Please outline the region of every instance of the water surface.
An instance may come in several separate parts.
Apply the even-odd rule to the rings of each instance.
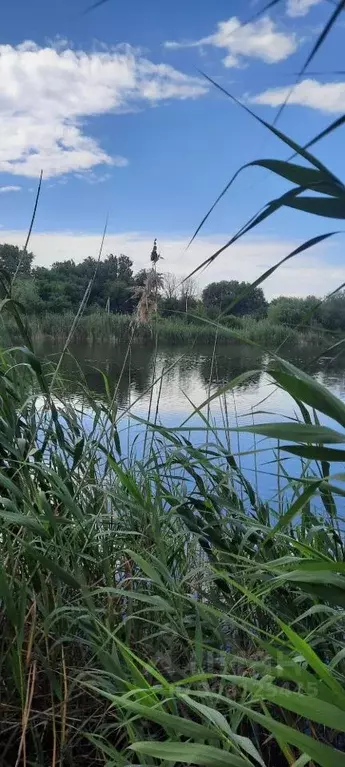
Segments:
[[[84,378],[86,385],[100,398],[105,396],[104,380],[100,371],[105,373],[112,391],[117,390],[116,398],[119,411],[125,414],[119,428],[125,447],[129,448],[135,438],[136,450],[145,439],[145,427],[129,419],[129,411],[142,418],[157,422],[179,433],[178,429],[186,420],[195,407],[199,406],[220,387],[250,371],[251,375],[237,384],[233,390],[214,400],[210,408],[205,407],[202,412],[217,429],[217,437],[234,453],[242,453],[240,458],[241,466],[261,494],[268,500],[274,497],[281,486],[282,477],[278,480],[269,441],[246,434],[240,436],[226,428],[249,424],[255,421],[279,420],[296,416],[296,404],[288,395],[273,384],[271,378],[262,370],[268,358],[248,345],[232,342],[218,345],[215,354],[212,345],[188,347],[184,346],[133,346],[129,354],[126,346],[110,344],[72,345],[64,364],[64,375],[68,381],[67,388],[70,397],[80,396],[80,384]],[[312,374],[340,398],[345,399],[345,355],[332,360],[324,357],[314,361],[320,350],[305,347],[285,350],[286,357]],[[182,433],[198,445],[215,438],[206,432],[204,423],[196,413],[186,424],[191,431]],[[38,350],[40,354],[56,359],[60,350],[58,345],[45,339]],[[289,474],[299,474],[299,466],[295,459],[285,457]]]

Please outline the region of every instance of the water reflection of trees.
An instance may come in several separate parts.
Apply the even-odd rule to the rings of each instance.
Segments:
[[[131,401],[144,394],[152,384],[154,368],[156,378],[164,372],[163,390],[166,401],[171,403],[172,412],[174,407],[173,400],[180,396],[181,389],[192,398],[207,391],[210,383],[212,388],[230,381],[249,370],[260,370],[265,359],[263,355],[248,345],[235,343],[218,344],[213,362],[213,347],[209,345],[200,345],[193,347],[160,345],[156,355],[154,345],[134,345],[127,355],[127,345],[102,344],[88,345],[75,344],[71,346],[70,351],[65,358],[63,366],[63,396],[80,396],[83,385],[98,397],[105,397],[105,386],[101,371],[107,376],[111,393],[117,388],[117,403],[120,408],[127,406],[129,401],[129,389],[131,393]],[[335,387],[345,392],[344,353],[332,358],[325,357],[303,367],[311,373],[319,376],[320,380],[331,388]],[[61,347],[51,341],[44,341],[36,351],[44,358],[50,356],[53,361],[58,358]],[[263,381],[262,374],[259,374],[238,384],[238,391],[244,393],[260,387]]]
[[[261,370],[263,361],[263,355],[252,348],[243,344],[234,344],[223,347],[219,345],[213,361],[209,349],[208,356],[204,356],[200,364],[200,374],[206,387],[210,384],[212,387],[229,382],[240,375],[249,370]],[[238,384],[238,389],[243,392],[259,384],[262,374],[260,372],[256,375]]]
[[[121,408],[127,405],[129,398],[129,388],[136,397],[142,395],[151,384],[154,361],[154,350],[149,347],[134,347],[127,354],[127,347],[103,344],[86,346],[82,345],[71,345],[69,352],[65,357],[62,369],[63,384],[66,396],[74,396],[82,394],[83,386],[99,397],[105,396],[105,385],[102,373],[107,377],[111,394],[117,389],[117,403]],[[41,345],[39,352],[42,356],[48,355],[53,360],[58,358],[59,349],[52,343],[46,343]]]

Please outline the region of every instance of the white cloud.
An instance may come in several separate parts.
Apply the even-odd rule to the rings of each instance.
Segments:
[[[45,178],[75,171],[86,171],[99,164],[124,166],[127,162],[126,158],[108,155],[96,140],[87,134],[84,122],[90,117],[107,113],[132,110],[142,103],[154,104],[166,99],[186,99],[198,97],[207,91],[207,86],[196,77],[190,77],[165,64],[154,64],[129,46],[124,46],[111,51],[104,50],[88,53],[58,46],[41,48],[29,41],[18,46],[0,45],[0,171],[25,176],[37,176],[43,168]]]
[[[0,189],[0,194],[3,194],[11,192],[17,192],[21,191],[21,187],[19,186],[10,185],[6,186],[1,186]]]
[[[333,245],[322,244],[311,250],[309,256],[298,256],[279,269],[264,285],[265,294],[269,299],[280,294],[302,296],[306,296],[312,293],[321,296],[335,288],[344,281],[343,268],[327,261],[327,254],[332,252]],[[213,281],[222,280],[254,280],[267,268],[289,253],[299,244],[295,241],[272,239],[260,237],[244,240],[234,245],[197,277],[200,288]],[[50,266],[54,261],[60,261],[72,258],[78,262],[89,256],[97,257],[100,243],[100,235],[95,235],[65,232],[33,233],[29,248],[36,254],[36,265]],[[189,251],[185,252],[187,238],[166,236],[159,238],[159,248],[164,258],[160,263],[160,269],[164,272],[172,272],[181,278],[191,271],[214,252],[227,239],[226,235],[214,235],[197,239]],[[126,253],[133,261],[135,270],[149,266],[149,255],[152,249],[153,235],[145,233],[129,232],[128,233],[107,235],[105,246],[105,253]],[[26,238],[26,231],[1,231],[1,241],[22,246]]]
[[[242,58],[257,58],[269,64],[276,63],[285,59],[297,49],[298,42],[295,33],[284,31],[279,31],[276,24],[269,16],[265,16],[254,22],[242,25],[238,18],[234,16],[225,21],[219,23],[215,33],[196,41],[188,41],[182,42],[168,41],[164,44],[166,48],[201,47],[209,45],[228,51],[222,63],[227,67],[241,66]]]
[[[287,9],[286,11],[288,16],[293,17],[303,16],[307,15],[311,8],[319,4],[323,0],[287,0]]]
[[[313,79],[305,79],[293,87],[291,86],[270,89],[250,98],[250,102],[276,107],[284,103],[287,96],[291,93],[288,100],[288,105],[298,105],[305,106],[325,112],[330,113],[336,113],[345,111],[345,82],[338,82],[322,83]]]

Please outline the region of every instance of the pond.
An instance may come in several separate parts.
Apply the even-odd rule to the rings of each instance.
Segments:
[[[112,344],[72,345],[64,363],[64,375],[66,379],[66,391],[70,398],[80,395],[80,384],[83,378],[88,387],[100,398],[105,394],[104,380],[100,371],[106,374],[111,390],[117,389],[116,399],[120,414],[124,413],[119,429],[124,451],[129,450],[134,441],[138,450],[145,440],[145,426],[130,418],[129,411],[143,419],[157,422],[190,439],[195,445],[220,439],[235,455],[241,453],[239,460],[241,467],[263,498],[273,500],[281,490],[285,480],[277,469],[269,440],[231,431],[227,428],[252,424],[254,420],[268,421],[294,417],[296,412],[296,404],[286,393],[276,387],[262,368],[268,358],[248,345],[232,342],[218,345],[215,352],[212,345],[187,347],[158,345],[160,347],[134,345],[128,354],[128,347]],[[342,354],[335,359],[322,357],[315,361],[321,350],[304,347],[285,350],[285,357],[313,375],[339,397],[345,400],[345,358]],[[210,408],[204,406],[203,413],[217,430],[208,434],[204,422],[197,413],[185,423],[195,407],[201,404],[220,387],[248,371],[253,371],[251,375],[225,394],[213,400]],[[61,346],[51,341],[40,341],[37,351],[40,355],[57,359]],[[301,467],[297,460],[285,455],[283,463],[290,475],[299,476]],[[184,431],[177,431],[184,424]]]

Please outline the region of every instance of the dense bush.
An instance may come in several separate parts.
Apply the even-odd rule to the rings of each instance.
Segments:
[[[204,289],[202,295],[202,302],[208,314],[213,317],[217,317],[219,314],[228,312],[237,316],[252,315],[258,318],[265,316],[267,308],[267,305],[262,288],[257,288],[251,289],[250,283],[234,281],[236,280],[228,281],[213,282]],[[235,301],[244,293],[247,293],[241,300]],[[236,304],[232,305],[236,301]]]
[[[320,315],[320,320],[323,326],[324,327],[332,331],[340,331],[345,330],[345,291],[342,291],[326,299],[322,304],[319,311]]]
[[[319,300],[314,296],[308,296],[307,298],[289,297],[282,296],[272,300],[268,309],[268,317],[271,322],[276,323],[280,323],[292,326],[311,324],[315,324],[320,320]]]

